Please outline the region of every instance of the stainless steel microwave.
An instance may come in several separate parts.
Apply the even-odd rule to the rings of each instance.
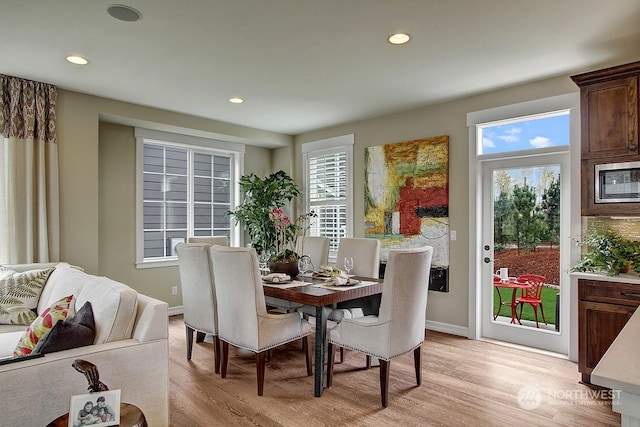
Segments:
[[[595,187],[595,203],[617,203],[640,202],[640,161],[635,162],[631,162],[600,164],[595,165],[595,177],[594,181]]]

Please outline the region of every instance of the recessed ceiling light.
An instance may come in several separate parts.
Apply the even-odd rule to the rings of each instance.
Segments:
[[[84,65],[88,64],[88,60],[80,56],[75,55],[71,55],[66,57],[66,60],[71,63],[78,65]]]
[[[408,42],[410,40],[410,36],[408,34],[404,33],[396,33],[390,36],[389,36],[388,40],[391,44],[398,45],[404,44]]]
[[[237,97],[233,97],[229,99],[229,101],[230,103],[239,104],[243,103],[245,101],[241,98]]]
[[[118,20],[129,22],[133,22],[138,21],[141,17],[141,13],[135,9],[129,6],[116,4],[108,7],[107,10],[108,14]]]

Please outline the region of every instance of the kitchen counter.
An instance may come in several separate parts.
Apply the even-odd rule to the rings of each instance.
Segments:
[[[596,273],[580,272],[574,272],[570,273],[570,277],[580,279],[594,280],[627,283],[632,284],[636,284],[640,285],[640,275],[637,273],[630,273],[620,274],[616,276],[610,276],[605,273],[601,272]]]
[[[578,280],[593,280],[597,281],[622,283],[640,286],[640,275],[634,272],[625,274],[621,274],[617,276],[609,276],[603,272],[594,273],[590,272],[570,272],[569,303],[569,318],[567,322],[569,326],[569,360],[578,362],[579,356],[579,345],[578,340],[579,330],[578,323],[579,311]]]
[[[612,409],[622,415],[622,427],[640,426],[640,357],[637,356],[640,352],[640,309],[637,309],[592,372],[590,381],[594,384],[612,389]]]

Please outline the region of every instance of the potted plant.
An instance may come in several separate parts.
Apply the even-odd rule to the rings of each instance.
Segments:
[[[316,216],[314,212],[306,213],[300,215],[292,221],[281,208],[273,208],[270,214],[270,219],[274,225],[276,232],[276,252],[269,258],[269,267],[272,272],[281,272],[286,273],[293,277],[298,275],[298,263],[299,255],[295,251],[295,246],[298,235],[302,232],[306,231],[308,219],[312,217]]]
[[[595,229],[586,234],[582,239],[582,242],[576,242],[587,247],[580,260],[571,270],[583,272],[593,272],[602,271],[611,276],[615,276],[621,273],[627,273],[632,270],[637,272],[640,271],[640,242],[627,239],[623,237],[616,231],[609,229]]]
[[[240,187],[244,194],[243,203],[227,213],[249,233],[252,245],[259,254],[268,254],[272,271],[278,271],[279,267],[275,263],[286,263],[292,272],[295,265],[295,272],[293,276],[297,275],[297,264],[298,256],[295,252],[295,243],[298,235],[306,230],[308,218],[315,216],[313,212],[301,215],[293,220],[286,214],[283,208],[288,206],[294,198],[299,197],[301,193],[299,186],[284,171],[280,170],[265,177],[260,177],[254,174],[242,176],[239,181]]]

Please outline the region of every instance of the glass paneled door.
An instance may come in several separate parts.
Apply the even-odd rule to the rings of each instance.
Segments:
[[[481,286],[482,336],[564,354],[568,352],[567,328],[559,323],[561,284],[563,247],[568,241],[567,228],[562,219],[562,211],[567,202],[563,196],[562,172],[568,169],[568,153],[553,153],[481,161],[483,174],[482,195],[482,252],[483,262]],[[534,280],[516,280],[524,275],[542,276],[539,283]],[[525,297],[527,303],[515,305]]]

